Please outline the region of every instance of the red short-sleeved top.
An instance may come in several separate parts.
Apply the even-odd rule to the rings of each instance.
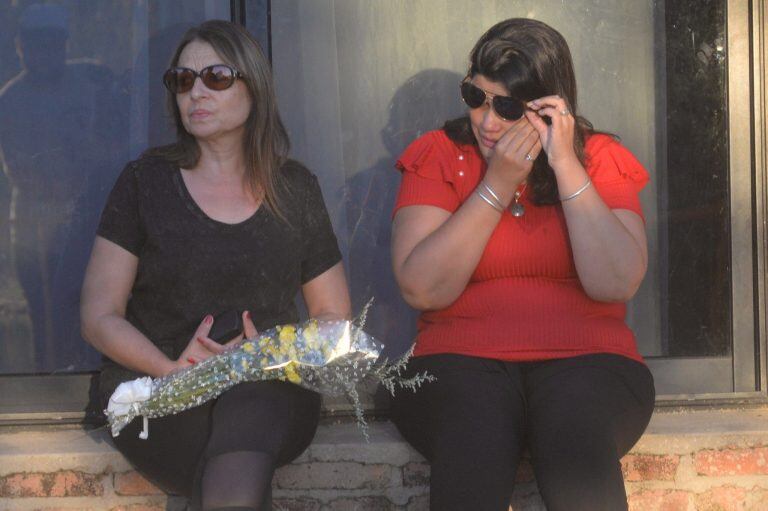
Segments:
[[[626,310],[625,304],[597,302],[587,297],[577,277],[563,212],[561,205],[537,206],[523,193],[524,217],[513,217],[508,211],[502,215],[466,288],[456,301],[444,309],[422,313],[419,320],[415,355],[454,353],[512,361],[546,360],[595,353],[614,353],[641,361],[633,334],[624,321]],[[470,196],[484,175],[487,165],[475,145],[457,145],[441,130],[427,133],[415,141],[403,152],[396,166],[404,173],[394,210],[413,205],[431,205],[453,212]],[[630,210],[643,217],[638,194],[648,181],[648,173],[630,152],[609,135],[596,134],[589,137],[585,145],[586,169],[597,191],[609,208]]]

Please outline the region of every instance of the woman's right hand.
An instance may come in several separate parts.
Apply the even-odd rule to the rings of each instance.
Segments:
[[[542,149],[539,134],[527,118],[523,117],[512,125],[496,143],[488,162],[488,166],[485,179],[488,185],[507,196],[514,193],[520,184],[526,180],[533,167],[533,163],[538,156]]]
[[[483,180],[500,202],[501,209],[491,205],[478,193],[471,194],[455,212],[431,205],[413,205],[399,209],[394,217],[392,236],[392,263],[396,279],[406,302],[414,308],[424,311],[442,309],[454,302],[465,289],[483,254],[487,243],[502,217],[503,209],[513,201],[517,188],[528,176],[541,149],[539,134],[525,117],[509,126],[494,144],[490,151],[486,151],[487,145],[479,147],[482,155],[488,158],[488,167]],[[481,183],[476,190],[482,194],[484,189]]]
[[[175,362],[171,372],[196,364],[210,357],[221,353],[225,351],[229,348],[243,341],[244,338],[252,338],[258,333],[251,319],[248,311],[242,312],[244,333],[237,336],[224,344],[220,344],[212,339],[208,337],[214,322],[213,316],[209,314],[203,320],[198,327],[184,350]]]

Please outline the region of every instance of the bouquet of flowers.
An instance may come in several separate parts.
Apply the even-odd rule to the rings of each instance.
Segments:
[[[434,378],[423,373],[410,378],[401,377],[401,372],[410,356],[410,351],[396,361],[379,360],[382,345],[352,321],[324,321],[311,319],[299,324],[281,325],[261,333],[255,338],[246,340],[234,348],[177,372],[157,379],[145,377],[120,384],[110,398],[106,413],[113,437],[117,436],[122,429],[136,417],[143,416],[144,428],[139,437],[148,438],[148,419],[177,413],[196,406],[216,397],[234,385],[244,382],[277,379],[291,382],[326,395],[346,395],[352,402],[359,425],[367,439],[367,428],[356,387],[364,378],[371,378],[379,382],[393,394],[396,386],[413,389]]]

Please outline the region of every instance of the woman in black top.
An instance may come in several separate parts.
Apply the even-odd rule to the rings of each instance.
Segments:
[[[246,337],[252,337],[259,330],[300,319],[293,299],[300,289],[311,317],[332,319],[349,317],[350,304],[340,254],[316,178],[305,167],[287,159],[288,138],[278,115],[269,66],[255,41],[242,27],[223,21],[210,21],[189,30],[180,43],[164,78],[179,139],[175,144],[150,150],[140,159],[129,164],[118,179],[105,208],[84,282],[81,312],[84,337],[105,355],[100,390],[103,407],[118,383],[144,374],[157,378],[221,352],[225,348],[209,337],[216,313],[232,310],[242,311]],[[135,466],[163,489],[192,497],[194,507],[205,509],[268,509],[273,469],[299,455],[311,441],[319,419],[320,395],[286,382],[275,381],[240,384],[217,399],[176,415],[151,420],[148,440],[138,439],[139,421],[134,421],[115,440],[116,445]],[[230,344],[242,341],[243,334],[222,342]]]

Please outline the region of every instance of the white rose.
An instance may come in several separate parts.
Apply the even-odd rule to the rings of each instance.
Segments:
[[[107,411],[117,416],[124,415],[131,410],[133,406],[149,399],[151,395],[152,385],[153,381],[151,377],[144,377],[121,383],[113,393],[109,400]]]

